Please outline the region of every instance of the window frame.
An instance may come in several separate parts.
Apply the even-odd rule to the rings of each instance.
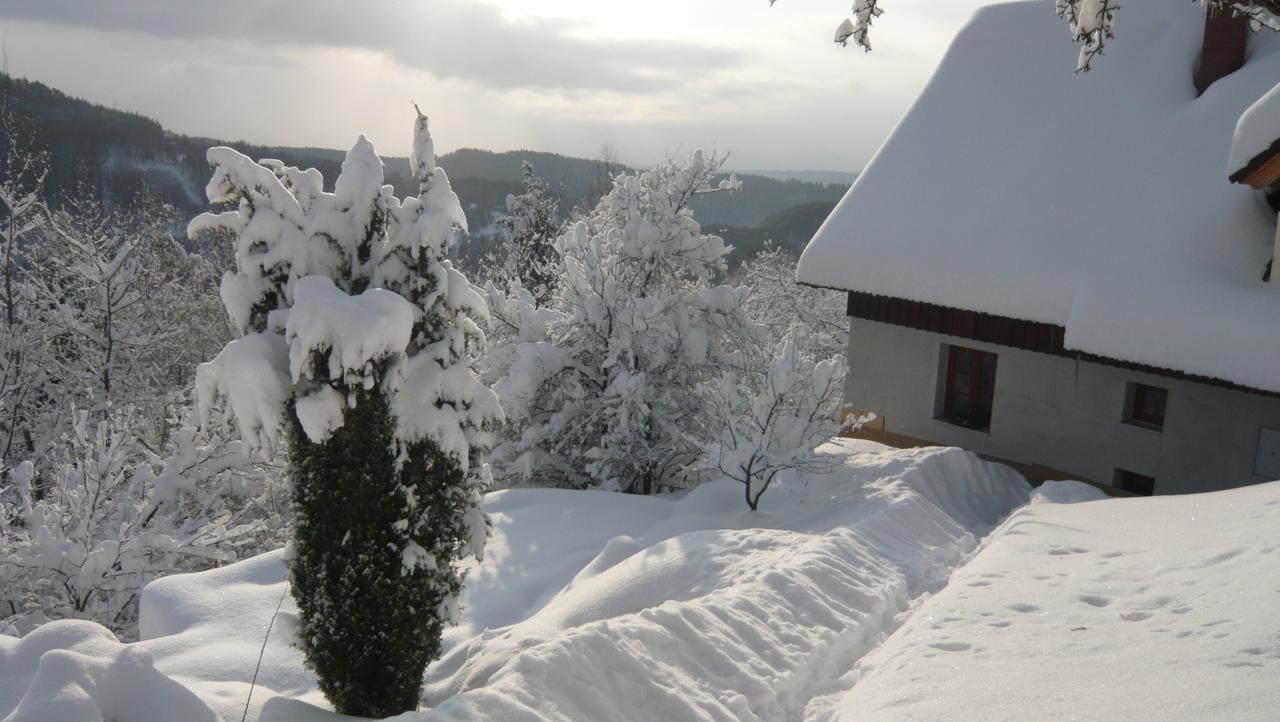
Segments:
[[[946,343],[942,379],[942,401],[940,405],[938,419],[961,428],[985,433],[990,431],[994,411],[995,391],[995,379],[998,368],[998,354],[994,352]],[[978,425],[961,416],[955,408],[958,401],[959,392],[956,375],[958,357],[963,354],[969,356],[970,370],[967,387],[964,391],[971,404],[977,399],[982,399],[987,412],[985,425]],[[983,393],[983,361],[990,357],[992,369],[989,399]]]
[[[1167,416],[1168,398],[1169,394],[1167,388],[1139,382],[1130,382],[1127,387],[1125,411],[1123,421],[1128,424],[1156,432],[1162,432],[1164,427]],[[1158,393],[1163,397],[1160,403],[1162,413],[1158,416],[1148,415],[1143,412],[1143,400],[1151,393]]]

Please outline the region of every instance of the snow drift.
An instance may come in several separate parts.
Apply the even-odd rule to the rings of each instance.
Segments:
[[[773,719],[800,714],[807,700],[884,638],[918,594],[941,588],[951,571],[1002,516],[1028,500],[1029,489],[1016,473],[957,449],[888,450],[865,442],[844,441],[822,448],[843,460],[835,474],[783,479],[764,497],[760,513],[746,513],[738,483],[709,481],[682,497],[640,497],[593,491],[515,490],[490,494],[484,502],[495,528],[483,563],[473,568],[463,598],[464,620],[445,635],[446,656],[429,669],[425,688],[428,710],[401,719]],[[200,719],[206,707],[224,719],[240,718],[261,647],[267,640],[248,718],[267,720],[334,718],[290,643],[292,604],[283,583],[282,551],[212,571],[165,578],[145,588],[139,644],[96,641],[94,624],[55,621],[25,639],[0,638],[0,720],[13,709],[38,710],[57,683],[37,680],[32,672],[89,646],[103,662],[70,664],[65,679],[92,674],[102,664],[141,669],[122,678],[154,680],[154,684],[121,687],[134,704],[152,704],[159,718]],[[109,681],[95,684],[100,696],[123,693]],[[83,715],[64,719],[95,719],[86,701]],[[110,703],[102,701],[97,714],[111,716]]]

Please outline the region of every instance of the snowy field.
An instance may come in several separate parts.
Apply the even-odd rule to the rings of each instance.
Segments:
[[[922,719],[1269,720],[1280,718],[1280,536],[1280,481],[1234,490],[1187,496],[1103,500],[1074,504],[1033,503],[1017,511],[986,539],[981,552],[954,574],[947,588],[922,603],[898,632],[841,680],[847,690],[813,702],[814,718],[848,720]]]
[[[1273,677],[1280,658],[1280,622],[1273,614],[1280,576],[1275,530],[1280,519],[1280,484],[1188,497],[1091,501],[1099,492],[1075,483],[1052,484],[1033,495],[1018,475],[957,449],[890,450],[871,443],[846,441],[823,448],[844,462],[834,474],[781,481],[754,515],[746,512],[740,484],[712,481],[679,498],[552,490],[515,490],[488,495],[485,504],[495,528],[484,562],[470,572],[463,622],[447,632],[445,657],[427,670],[425,711],[397,719],[733,720],[780,719],[1263,718],[1280,706]],[[122,645],[98,624],[65,621],[47,624],[22,639],[0,637],[0,720],[115,720],[240,720],[260,651],[263,659],[246,718],[277,721],[334,719],[290,642],[292,602],[285,589],[280,551],[213,571],[165,578],[145,589],[140,643]]]

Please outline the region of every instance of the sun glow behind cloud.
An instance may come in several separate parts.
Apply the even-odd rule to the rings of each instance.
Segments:
[[[698,147],[731,148],[738,168],[860,168],[918,91],[959,25],[979,0],[898,0],[877,23],[874,54],[838,48],[829,39],[847,4],[825,0],[733,0],[653,0],[647,3],[500,0],[496,5],[482,0],[376,0],[360,5],[332,0],[311,0],[305,18],[287,12],[302,0],[261,0],[243,8],[252,20],[211,17],[197,5],[169,5],[159,0],[124,0],[105,7],[86,0],[0,0],[0,28],[7,36],[13,70],[89,99],[152,115],[177,132],[294,145],[346,146],[358,131],[368,133],[387,154],[407,151],[406,110],[411,97],[428,106],[442,147],[534,148],[591,156],[608,142],[629,162],[646,163],[671,152]]]

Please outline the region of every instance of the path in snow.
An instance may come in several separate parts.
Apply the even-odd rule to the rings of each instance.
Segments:
[[[800,718],[815,693],[832,691],[841,674],[884,639],[919,594],[937,590],[984,533],[1028,498],[1029,489],[1018,474],[958,449],[893,450],[863,442],[843,441],[824,448],[839,464],[835,473],[781,481],[765,495],[760,513],[746,512],[738,483],[713,480],[681,497],[646,498],[601,492],[518,490],[490,494],[485,503],[495,527],[483,564],[472,570],[464,596],[465,618],[445,635],[445,656],[428,669],[425,691],[432,710],[403,716],[403,720],[444,719],[778,720]],[[47,720],[43,699],[75,698],[88,718],[117,715],[122,697],[155,705],[157,718],[200,719],[207,709],[225,719],[239,719],[264,633],[285,587],[279,552],[208,572],[165,578],[144,591],[140,644],[122,646],[96,625],[79,622],[51,623],[24,640],[0,639],[0,720]],[[288,597],[268,641],[248,718],[273,721],[333,719],[289,636],[292,601]],[[149,698],[147,679],[169,696]],[[49,663],[58,656],[81,655],[77,663]]]

